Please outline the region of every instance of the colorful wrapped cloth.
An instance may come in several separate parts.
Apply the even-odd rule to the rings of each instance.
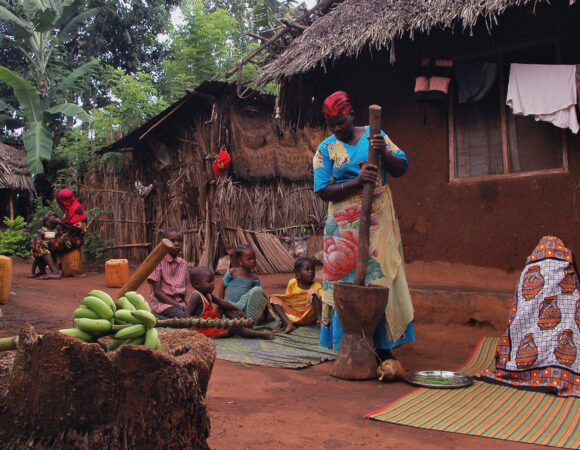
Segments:
[[[383,349],[393,348],[414,340],[413,319],[413,308],[405,273],[401,238],[390,189],[386,182],[387,168],[380,162],[372,205],[370,235],[370,246],[365,285],[373,284],[389,288],[389,300],[385,311],[386,317],[382,319],[375,333],[375,347]],[[335,311],[333,294],[334,282],[353,282],[354,278],[358,252],[360,219],[362,199],[362,188],[341,201],[329,203],[324,235],[323,307],[321,335],[321,345],[338,350],[342,334],[342,328]],[[320,144],[313,159],[315,193],[333,183],[340,183],[358,176],[361,166],[367,159],[369,130],[368,125],[364,134],[356,145],[348,145],[331,136]],[[405,154],[382,131],[388,150],[403,160],[406,172],[408,165]]]
[[[62,253],[81,247],[83,243],[83,237],[87,230],[87,216],[82,206],[70,190],[65,188],[57,192],[55,197],[64,213],[62,223],[68,226],[58,225],[55,238],[49,239],[41,237],[34,239],[31,243],[31,252],[32,256],[39,258],[52,253]]]
[[[309,289],[303,289],[299,287],[297,279],[294,278],[289,281],[285,294],[275,294],[270,297],[270,303],[281,306],[291,323],[299,325],[313,324],[316,320],[316,312],[312,304],[312,299],[314,295],[322,296],[322,287],[319,282],[314,282]]]
[[[202,300],[203,310],[199,317],[205,319],[219,319],[221,318],[212,300],[211,293],[207,297],[197,290],[194,290],[191,295],[190,298],[195,294],[198,294]],[[209,337],[225,337],[229,336],[229,330],[220,328],[212,328],[196,327],[196,330],[205,335]]]
[[[78,231],[66,230],[59,227],[54,238],[51,239],[39,237],[34,239],[31,243],[31,255],[38,258],[54,252],[59,253],[67,252],[76,248],[80,248],[83,243],[83,236],[87,230],[87,223],[83,221],[70,224]]]
[[[545,392],[552,392],[559,396],[568,397],[580,397],[580,361],[578,357],[580,321],[580,296],[578,292],[579,282],[578,274],[572,252],[566,248],[561,240],[552,236],[544,236],[529,257],[520,277],[516,294],[508,319],[508,327],[498,344],[496,355],[496,370],[484,370],[475,376],[483,381],[508,385],[521,389]]]
[[[260,284],[260,280],[246,277],[236,277],[232,276],[229,269],[224,276],[223,283],[227,290],[227,296],[226,300],[240,308],[248,318],[254,319],[257,323],[263,321],[268,303],[268,298]]]

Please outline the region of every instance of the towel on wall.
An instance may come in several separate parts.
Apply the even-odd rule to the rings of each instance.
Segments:
[[[512,108],[514,114],[525,115],[533,115],[536,121],[547,121],[561,128],[569,128],[574,133],[578,133],[579,127],[575,107],[577,100],[577,93],[575,80],[576,74],[576,65],[558,65],[516,64],[511,64],[507,95],[506,104]]]

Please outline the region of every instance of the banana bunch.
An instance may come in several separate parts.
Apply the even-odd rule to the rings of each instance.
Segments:
[[[133,291],[130,291],[116,301],[116,306],[123,309],[118,309],[114,314],[115,327],[119,327],[114,335],[114,342],[108,346],[108,350],[113,350],[123,345],[145,345],[155,350],[161,349],[161,344],[156,326],[158,321],[151,311],[149,304],[141,294]]]
[[[161,349],[161,344],[156,326],[158,321],[151,311],[150,306],[143,296],[134,291],[128,292],[115,302],[108,293],[97,289],[90,291],[73,314],[75,328],[63,329],[59,332],[78,338],[86,342],[97,342],[102,345],[98,340],[101,337],[113,334],[114,341],[105,348],[109,351],[113,351],[122,345],[145,345],[153,349]]]
[[[112,320],[117,307],[109,294],[100,290],[93,290],[81,301],[81,305],[74,311],[73,316],[76,328],[72,328],[60,330],[60,332],[77,338],[87,342],[96,342],[99,337],[110,334],[113,326]]]

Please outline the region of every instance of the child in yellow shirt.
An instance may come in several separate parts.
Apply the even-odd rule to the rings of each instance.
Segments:
[[[275,294],[270,297],[269,301],[274,311],[280,318],[286,327],[283,333],[288,334],[295,330],[297,325],[301,325],[310,324],[315,322],[320,324],[322,305],[321,301],[322,291],[322,287],[319,282],[314,281],[315,273],[315,264],[310,258],[300,257],[295,260],[294,268],[295,278],[291,279],[284,294]]]

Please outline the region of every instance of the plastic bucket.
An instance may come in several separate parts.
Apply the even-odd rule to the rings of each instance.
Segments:
[[[107,287],[123,287],[127,282],[129,278],[129,265],[127,259],[112,259],[105,262],[106,284]]]
[[[0,304],[8,303],[11,285],[12,271],[12,258],[0,255]]]

